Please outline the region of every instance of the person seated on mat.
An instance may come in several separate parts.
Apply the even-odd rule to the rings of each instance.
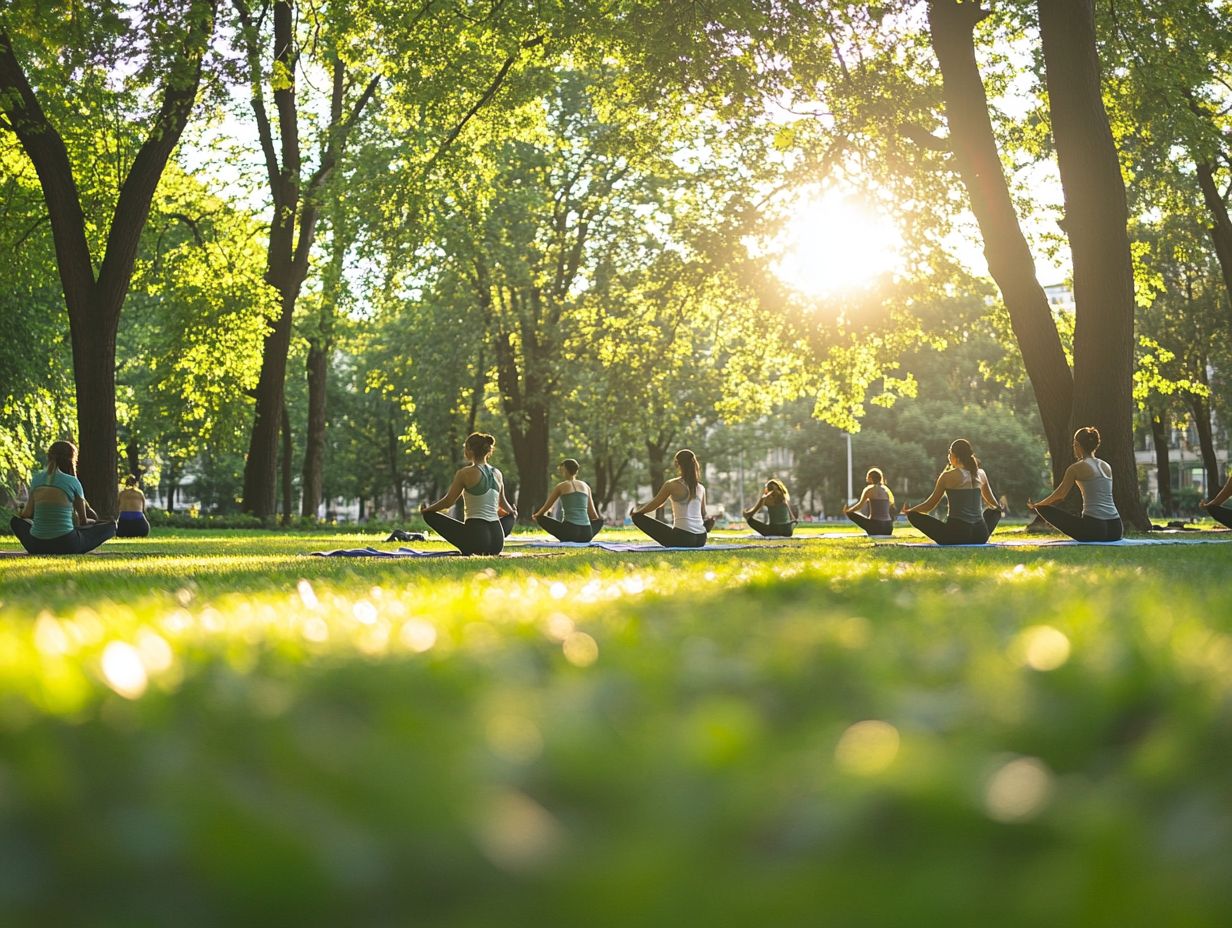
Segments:
[[[116,537],[147,537],[150,533],[150,525],[145,513],[146,499],[139,486],[138,476],[130,475],[125,480],[124,488],[120,490],[118,500],[119,508]]]
[[[633,506],[630,513],[634,525],[664,547],[704,547],[708,532],[715,520],[706,518],[706,489],[700,482],[700,466],[693,452],[683,448],[673,456],[680,475],[665,482],[653,499],[642,507]],[[670,499],[674,523],[670,526],[650,515]]]
[[[797,519],[791,508],[788,491],[783,482],[777,478],[772,478],[765,483],[764,491],[757,504],[743,513],[747,523],[761,536],[791,537]],[[758,520],[752,517],[764,507],[767,513],[767,521]]]
[[[1027,507],[1059,531],[1080,542],[1115,541],[1122,539],[1123,525],[1113,498],[1112,471],[1109,464],[1095,456],[1100,444],[1100,432],[1094,427],[1083,427],[1075,432],[1072,446],[1076,461],[1066,471],[1060,484],[1051,495],[1038,502],[1028,501]],[[1076,484],[1082,496],[1082,514],[1078,516],[1060,509],[1055,505],[1065,500]]]
[[[1228,478],[1223,487],[1211,500],[1203,500],[1199,502],[1198,506],[1215,520],[1226,527],[1232,529],[1232,510],[1225,506],[1226,501],[1232,496],[1232,472],[1230,472]]]
[[[880,469],[875,467],[868,470],[866,477],[867,484],[859,500],[841,510],[870,536],[888,536],[892,534],[894,514],[892,508],[894,501],[893,493],[884,485],[884,476]]]
[[[991,490],[987,476],[974,455],[971,444],[966,439],[958,439],[951,444],[948,455],[949,467],[939,475],[932,496],[914,507],[904,505],[902,511],[912,525],[940,545],[985,544],[1001,518],[1001,510]],[[928,514],[937,506],[943,496],[948,500],[948,518],[942,521]]]
[[[501,553],[505,538],[512,528],[517,511],[506,500],[503,476],[500,471],[488,463],[496,440],[490,435],[476,432],[468,436],[464,444],[464,456],[469,463],[457,471],[446,493],[436,503],[421,505],[421,514],[428,526],[465,555],[493,555]],[[443,512],[456,502],[461,495],[463,501],[465,520],[461,522]]]
[[[587,483],[577,478],[579,463],[573,459],[565,459],[557,466],[557,473],[562,479],[553,489],[545,502],[533,515],[536,522],[547,532],[562,542],[586,543],[591,541],[603,527],[603,522],[593,502],[591,489]],[[547,515],[558,500],[561,504],[563,520],[558,520]]]
[[[83,554],[96,548],[116,534],[116,523],[111,521],[96,521],[91,518],[82,486],[77,477],[77,447],[70,442],[57,440],[48,450],[46,470],[33,475],[26,505],[20,514],[11,519],[11,529],[29,554]]]

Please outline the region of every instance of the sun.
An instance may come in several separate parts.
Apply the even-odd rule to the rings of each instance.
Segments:
[[[871,210],[855,195],[830,191],[820,195],[802,198],[779,238],[783,253],[775,268],[777,275],[789,286],[810,297],[827,297],[868,287],[901,266],[902,237],[889,219]]]

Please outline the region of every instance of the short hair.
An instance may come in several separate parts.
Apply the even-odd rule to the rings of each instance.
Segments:
[[[564,467],[567,472],[572,476],[576,475],[581,467],[576,459],[566,458],[559,462],[559,466]]]

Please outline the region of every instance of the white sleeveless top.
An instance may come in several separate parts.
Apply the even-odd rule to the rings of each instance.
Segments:
[[[695,534],[706,534],[706,530],[702,516],[702,510],[705,493],[705,487],[699,484],[694,497],[683,502],[678,501],[673,497],[669,497],[672,509],[674,527]]]
[[[1091,458],[1099,473],[1083,479],[1075,479],[1083,499],[1082,516],[1103,520],[1112,520],[1120,518],[1113,496],[1111,469],[1107,463],[1097,458]]]

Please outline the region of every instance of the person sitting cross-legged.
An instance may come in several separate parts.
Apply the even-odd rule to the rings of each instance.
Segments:
[[[863,529],[870,536],[892,536],[894,515],[892,508],[894,504],[894,497],[889,488],[885,486],[883,472],[878,468],[870,468],[866,476],[867,484],[859,500],[842,510],[844,514]]]
[[[1100,433],[1095,427],[1083,427],[1074,432],[1073,451],[1077,460],[1067,469],[1059,486],[1046,499],[1033,503],[1028,500],[1027,507],[1059,531],[1080,542],[1107,542],[1121,540],[1123,533],[1123,524],[1113,498],[1112,470],[1109,464],[1095,456],[1100,444]],[[1078,516],[1055,506],[1067,497],[1076,484],[1082,496],[1082,513]]]
[[[12,518],[10,527],[28,553],[44,555],[83,554],[93,550],[116,534],[116,522],[92,520],[77,473],[77,448],[72,442],[56,441],[48,450],[46,470],[32,475],[27,503],[20,514]]]
[[[580,468],[577,461],[571,458],[560,461],[557,470],[562,479],[553,489],[545,502],[533,515],[536,522],[546,531],[560,541],[580,543],[590,542],[603,527],[603,521],[595,507],[589,485],[577,477]],[[561,504],[563,520],[552,519],[547,514],[558,500]]]
[[[985,544],[1001,518],[1001,510],[991,490],[987,476],[974,454],[970,442],[959,438],[951,444],[948,455],[949,467],[939,475],[933,493],[928,499],[914,507],[904,505],[902,511],[912,525],[940,545]],[[948,518],[943,522],[928,514],[937,506],[943,496],[948,500]]]

